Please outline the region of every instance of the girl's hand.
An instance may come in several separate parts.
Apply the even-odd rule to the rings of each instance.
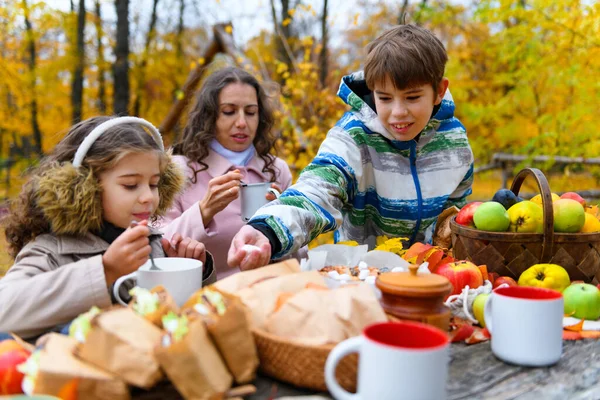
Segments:
[[[267,191],[266,198],[268,201],[272,201],[276,199],[277,197],[272,193]],[[280,195],[282,192],[282,190],[277,184],[273,183],[271,184],[271,188],[272,188],[278,191]]]
[[[173,237],[170,242],[165,238],[161,238],[161,243],[165,252],[168,257],[173,257],[190,258],[202,261],[202,263],[206,263],[206,249],[204,244],[196,240],[189,238],[183,238],[180,234],[176,233]]]
[[[107,285],[110,286],[120,277],[135,271],[148,260],[151,250],[148,237],[150,233],[146,219],[135,226],[127,229],[110,245],[102,257],[103,266]]]
[[[203,199],[201,200],[199,205],[204,225],[208,225],[212,220],[216,214],[220,212],[224,209],[234,200],[239,197],[240,187],[240,182],[243,176],[238,169],[227,173],[221,176],[211,179],[208,184],[207,192]]]

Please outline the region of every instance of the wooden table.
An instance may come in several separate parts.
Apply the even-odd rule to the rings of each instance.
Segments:
[[[524,400],[585,400],[600,400],[600,340],[589,339],[576,341],[565,341],[561,360],[556,365],[546,368],[527,368],[507,364],[495,358],[491,352],[490,341],[474,345],[452,344],[448,386],[448,400],[467,399],[471,400],[482,399],[507,400],[513,399]],[[253,395],[246,397],[247,400],[264,400],[288,396],[306,396],[318,394],[328,398],[326,394],[293,387],[260,375],[254,383],[258,391]],[[164,384],[148,392],[136,391],[132,394],[134,399],[152,400],[157,399],[173,400],[181,398],[171,385]]]

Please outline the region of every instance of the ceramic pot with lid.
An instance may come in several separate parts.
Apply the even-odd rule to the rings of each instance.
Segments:
[[[400,319],[419,321],[439,328],[447,332],[449,327],[451,311],[444,303],[445,298],[452,292],[452,285],[446,277],[435,274],[417,274],[418,265],[409,265],[409,272],[390,272],[381,274],[376,281],[376,285],[382,292],[380,302],[383,309],[388,313]]]

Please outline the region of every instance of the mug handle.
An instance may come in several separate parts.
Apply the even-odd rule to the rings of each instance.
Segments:
[[[359,400],[359,394],[352,394],[343,389],[339,384],[335,376],[335,370],[340,360],[347,355],[351,353],[358,353],[362,344],[363,340],[362,336],[358,336],[346,340],[338,344],[329,354],[325,366],[325,380],[328,389],[335,399],[342,400]]]
[[[492,309],[492,300],[494,296],[493,297],[493,294],[488,297],[488,298],[485,303],[484,308],[484,315],[485,325],[491,336],[492,333],[492,319],[491,315]]]
[[[126,303],[120,298],[119,293],[119,289],[125,280],[133,278],[136,278],[137,274],[137,272],[135,271],[131,273],[120,277],[116,280],[113,286],[113,294],[118,303],[119,303],[124,306],[125,306],[129,305]]]
[[[279,197],[281,193],[277,190],[276,189],[271,187],[271,188],[268,189],[267,193],[270,193],[274,195],[276,199],[279,198]]]

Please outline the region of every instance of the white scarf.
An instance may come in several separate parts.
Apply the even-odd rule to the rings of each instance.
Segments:
[[[255,148],[252,143],[246,150],[239,152],[232,151],[228,149],[223,146],[215,139],[213,139],[210,144],[210,148],[217,153],[225,158],[235,166],[246,166],[255,154]]]

